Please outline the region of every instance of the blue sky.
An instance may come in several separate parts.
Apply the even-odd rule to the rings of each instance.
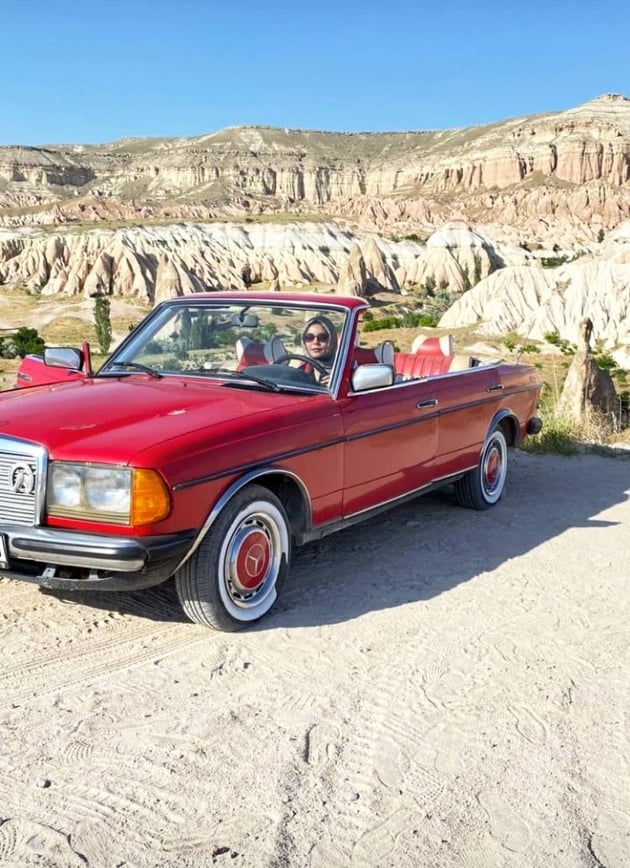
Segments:
[[[598,4],[555,0],[530,0],[526,3],[452,0],[427,4],[419,0],[308,2],[233,0],[220,3],[209,0],[109,0],[100,3],[39,0],[3,5],[0,47],[0,144],[103,143],[127,136],[194,136],[241,124],[347,131],[423,130],[468,126],[534,113],[569,109],[610,91],[630,96],[630,53],[627,46],[630,12],[627,0],[602,0]]]

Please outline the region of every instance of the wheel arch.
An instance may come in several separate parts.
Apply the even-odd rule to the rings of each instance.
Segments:
[[[512,447],[517,444],[519,427],[518,421],[514,414],[509,409],[503,409],[496,413],[491,422],[488,429],[488,435],[499,426],[505,436],[508,447]]]
[[[278,497],[284,508],[289,522],[291,537],[299,540],[311,524],[311,502],[306,486],[297,475],[285,469],[269,467],[263,467],[248,472],[231,484],[222,494],[214,505],[190,548],[174,572],[180,569],[190,558],[201,544],[219,515],[228,502],[242,489],[253,482],[267,489]]]

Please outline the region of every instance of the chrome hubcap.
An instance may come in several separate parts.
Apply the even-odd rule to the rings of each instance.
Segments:
[[[482,483],[485,494],[491,498],[501,493],[505,478],[507,464],[506,453],[501,440],[493,437],[487,445],[482,466]]]
[[[282,556],[286,549],[281,531],[273,516],[262,512],[253,510],[250,514],[239,517],[228,534],[222,551],[221,562],[222,581],[229,603],[240,610],[256,608],[264,604],[266,599],[275,592],[275,585],[281,565]]]

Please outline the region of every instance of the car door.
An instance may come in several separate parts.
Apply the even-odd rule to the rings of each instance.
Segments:
[[[438,402],[439,423],[434,473],[436,478],[443,478],[474,466],[478,462],[481,445],[485,438],[491,421],[502,399],[502,387],[498,366],[481,366],[450,373],[432,380]]]
[[[345,517],[421,488],[431,482],[437,442],[438,412],[435,390],[431,382],[412,381],[389,387],[351,394],[340,400],[344,440],[344,486],[343,509]]]

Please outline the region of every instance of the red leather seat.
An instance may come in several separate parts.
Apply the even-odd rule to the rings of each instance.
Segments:
[[[373,364],[377,361],[375,353],[373,349],[364,347],[360,347],[356,346],[353,351],[353,367],[363,364]]]
[[[405,380],[429,377],[434,376],[448,372],[454,356],[449,355],[422,353],[395,353],[394,361],[396,373],[399,379]]]
[[[260,343],[245,337],[246,338],[239,338],[236,343],[236,353],[238,361],[237,368],[239,371],[249,366],[267,364],[267,360],[264,353],[264,346]]]

